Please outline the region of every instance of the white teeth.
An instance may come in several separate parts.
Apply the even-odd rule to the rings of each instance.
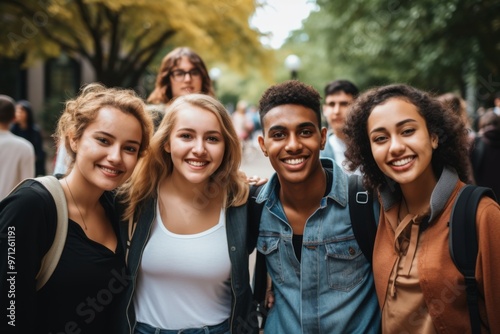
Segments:
[[[191,161],[187,161],[187,163],[191,165],[196,167],[200,167],[206,165],[207,163],[208,162],[203,162]]]
[[[394,161],[390,164],[397,166],[402,166],[408,163],[413,160],[413,157],[409,157],[401,160],[395,161]]]
[[[100,168],[106,172],[114,174],[118,174],[120,172],[117,170],[111,169],[104,167],[102,167]]]
[[[296,165],[301,163],[305,161],[305,159],[303,158],[297,158],[295,159],[285,159],[284,162],[291,165]]]

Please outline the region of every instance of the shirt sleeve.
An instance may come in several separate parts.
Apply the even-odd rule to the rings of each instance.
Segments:
[[[0,202],[0,319],[0,333],[35,333],[37,304],[36,297],[35,278],[40,268],[41,260],[53,241],[57,222],[55,202],[45,188],[37,182],[30,180],[6,198]]]
[[[498,317],[498,310],[500,310],[500,290],[497,285],[500,281],[500,263],[498,259],[500,252],[500,221],[500,206],[487,196],[479,202],[476,218],[476,226],[478,238],[478,255],[476,269],[476,279],[477,277],[480,293],[479,301],[484,298],[485,310],[479,311],[485,311],[487,319],[486,323],[491,333],[500,333],[500,317]]]

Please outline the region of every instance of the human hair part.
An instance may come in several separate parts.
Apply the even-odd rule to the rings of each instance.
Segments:
[[[343,92],[350,95],[354,98],[356,98],[357,97],[359,93],[359,89],[350,81],[346,80],[334,80],[327,84],[324,89],[324,98],[326,99],[327,96],[339,93],[339,92]]]
[[[0,123],[2,123],[6,124],[11,122],[15,117],[15,101],[10,97],[6,95],[0,95]]]
[[[500,116],[496,115],[493,110],[489,110],[484,114],[479,117],[478,124],[478,128],[480,131],[486,129],[484,128],[489,127],[500,128]]]
[[[311,109],[316,114],[318,122],[318,127],[321,128],[322,121],[321,120],[321,97],[315,88],[296,80],[291,80],[271,86],[264,92],[259,101],[259,111],[261,123],[265,127],[264,116],[272,109],[279,106],[289,104],[299,105]]]
[[[145,105],[143,101],[133,90],[116,88],[108,88],[101,84],[97,83],[92,83],[82,88],[79,95],[74,99],[66,100],[64,112],[59,119],[55,135],[54,136],[59,143],[65,145],[69,158],[68,173],[72,168],[76,158],[76,153],[71,149],[70,142],[70,137],[74,140],[79,140],[82,136],[85,130],[97,117],[100,110],[105,107],[113,107],[125,113],[134,116],[138,121],[142,129],[141,144],[139,148],[138,157],[142,157],[149,146],[150,139],[153,131],[153,124],[150,116],[145,109]]]
[[[151,141],[150,148],[144,158],[139,162],[130,179],[119,189],[127,206],[123,219],[127,220],[134,216],[139,210],[140,203],[148,198],[157,198],[157,185],[173,173],[174,167],[171,155],[165,149],[177,120],[177,115],[187,107],[194,106],[213,113],[219,121],[225,146],[224,154],[221,165],[210,178],[210,185],[216,187],[225,193],[225,207],[242,205],[246,202],[249,189],[244,179],[240,176],[239,171],[242,158],[240,143],[229,114],[222,104],[214,98],[203,94],[190,94],[176,98],[173,102],[165,111],[165,115]]]
[[[172,91],[170,76],[173,70],[178,64],[183,57],[185,57],[201,72],[202,82],[201,92],[195,92],[214,96],[215,96],[211,80],[207,69],[203,60],[198,54],[188,47],[178,47],[171,51],[163,58],[156,78],[154,90],[147,99],[147,103],[158,104],[168,104],[174,97]]]
[[[429,135],[436,135],[438,139],[438,147],[433,151],[431,163],[435,174],[439,175],[444,165],[452,166],[457,172],[460,179],[465,182],[469,179],[468,175],[469,171],[467,164],[468,158],[468,134],[464,124],[460,119],[458,115],[425,92],[405,84],[394,84],[374,88],[367,91],[359,96],[354,102],[348,115],[344,129],[347,149],[345,155],[348,161],[347,165],[351,171],[359,167],[364,176],[365,186],[371,189],[376,189],[387,182],[387,179],[375,162],[371,149],[370,140],[367,129],[368,118],[375,107],[383,104],[390,99],[400,99],[414,105],[419,113],[425,120]]]

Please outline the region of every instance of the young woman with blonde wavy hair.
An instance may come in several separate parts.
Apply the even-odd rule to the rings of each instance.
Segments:
[[[151,141],[150,150],[122,191],[128,205],[124,219],[131,222],[133,236],[130,240],[128,259],[133,285],[128,298],[127,320],[128,332],[138,333],[175,332],[188,329],[202,333],[229,333],[253,326],[257,330],[256,321],[250,315],[252,298],[249,282],[247,235],[246,202],[248,195],[248,185],[239,171],[241,156],[240,144],[228,113],[220,103],[212,97],[201,94],[189,94],[178,98],[167,108],[165,116]]]

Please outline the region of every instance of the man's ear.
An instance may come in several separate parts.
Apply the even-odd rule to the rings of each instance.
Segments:
[[[321,130],[321,149],[322,151],[325,147],[327,138],[327,129],[326,127],[322,127]]]
[[[261,149],[265,156],[268,157],[268,153],[266,148],[264,144],[264,139],[263,135],[259,135],[258,138],[258,142]]]

